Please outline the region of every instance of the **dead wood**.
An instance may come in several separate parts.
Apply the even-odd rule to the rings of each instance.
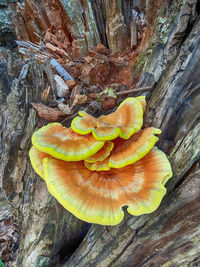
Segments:
[[[194,0],[176,1],[136,1],[126,1],[126,5],[120,1],[93,1],[67,1],[71,3],[69,10],[65,1],[54,1],[55,8],[49,9],[48,5],[49,1],[41,1],[41,7],[35,2],[28,0],[25,4],[25,9],[20,5],[13,4],[13,17],[16,34],[20,40],[35,41],[34,31],[37,31],[37,38],[41,39],[42,31],[46,31],[48,42],[54,36],[53,45],[57,47],[54,52],[68,49],[66,57],[85,55],[87,49],[93,48],[100,39],[105,45],[109,44],[111,52],[127,46],[127,53],[112,55],[113,62],[129,62],[118,67],[114,66],[106,77],[115,79],[106,80],[104,85],[115,83],[125,83],[130,88],[136,88],[131,93],[136,96],[140,87],[151,88],[147,94],[147,108],[145,118],[145,125],[161,128],[163,133],[157,146],[168,154],[173,170],[173,177],[167,184],[167,194],[156,212],[138,217],[129,216],[126,212],[124,221],[119,225],[110,228],[88,224],[79,220],[63,208],[48,192],[44,181],[38,177],[31,167],[28,155],[31,144],[30,139],[38,123],[38,118],[30,103],[37,103],[41,101],[41,94],[50,84],[55,99],[56,95],[52,69],[48,61],[51,56],[44,51],[40,51],[40,58],[43,65],[38,62],[32,54],[28,60],[23,58],[16,52],[0,48],[0,149],[1,153],[0,168],[0,256],[6,267],[11,266],[23,267],[30,266],[64,266],[68,267],[105,266],[132,266],[200,266],[200,227],[199,223],[200,217],[200,174],[199,170],[200,156],[200,49],[200,35],[199,2]],[[137,47],[130,49],[128,39],[130,15],[131,8],[135,10],[138,35]],[[85,59],[65,63],[70,70],[74,67],[74,73],[84,67]],[[100,103],[92,102],[88,107],[100,115],[102,111]],[[65,119],[64,123],[68,126],[78,110],[75,110],[73,115]],[[56,59],[61,60],[62,52]],[[55,33],[47,33],[55,28]],[[109,56],[101,56],[101,61]],[[82,79],[80,84],[87,84]],[[56,21],[52,15],[56,15]],[[60,37],[58,31],[60,25]]]

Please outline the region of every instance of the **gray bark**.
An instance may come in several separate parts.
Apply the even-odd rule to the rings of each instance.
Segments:
[[[67,211],[49,194],[44,181],[40,179],[33,170],[29,160],[28,153],[31,144],[30,139],[36,126],[36,113],[30,106],[30,102],[34,102],[40,99],[41,90],[44,90],[45,82],[41,66],[33,59],[25,63],[21,57],[15,53],[11,53],[4,49],[0,49],[1,91],[0,108],[1,112],[0,121],[1,144],[0,142],[1,160],[0,171],[1,177],[0,182],[0,232],[2,235],[0,237],[0,255],[6,266],[25,266],[49,266],[59,261],[59,256],[66,257],[73,251],[73,247],[80,242],[89,228],[88,224],[80,221]]]
[[[167,184],[168,192],[157,211],[152,214],[138,217],[130,217],[128,214],[126,220],[120,225],[113,227],[108,231],[105,227],[97,226],[93,225],[82,243],[69,260],[64,266],[198,266],[200,263],[200,255],[199,251],[200,241],[200,228],[199,224],[200,214],[200,207],[199,203],[200,197],[200,175],[199,166],[200,150],[199,146],[200,140],[200,109],[199,105],[200,97],[200,71],[199,67],[200,61],[200,52],[199,48],[200,42],[200,23],[198,20],[182,45],[175,61],[169,65],[163,73],[161,78],[148,95],[148,106],[146,114],[146,124],[161,128],[163,132],[160,139],[159,147],[167,153],[173,169],[173,177]]]

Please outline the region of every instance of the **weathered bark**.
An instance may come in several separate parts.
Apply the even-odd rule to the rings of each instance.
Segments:
[[[32,101],[40,100],[40,95],[46,85],[42,67],[33,58],[25,63],[19,55],[4,50],[0,50],[0,99],[1,137],[0,148],[1,152],[0,171],[0,234],[0,244],[4,246],[6,250],[2,253],[2,259],[7,262],[7,266],[70,266],[198,266],[200,262],[200,222],[200,173],[199,169],[200,149],[200,102],[200,36],[199,1],[192,0],[178,1],[151,1],[126,1],[126,5],[121,6],[119,1],[113,1],[116,8],[109,15],[127,16],[124,21],[125,28],[130,22],[129,16],[131,7],[145,12],[146,27],[143,32],[143,37],[137,48],[138,53],[128,74],[133,82],[138,81],[137,87],[151,85],[152,89],[147,96],[148,103],[145,120],[146,125],[161,128],[162,132],[158,146],[168,154],[173,170],[173,177],[166,185],[168,192],[157,211],[151,214],[138,217],[134,217],[125,213],[125,219],[120,225],[108,228],[96,225],[90,225],[80,221],[60,206],[54,198],[49,195],[44,182],[34,173],[28,158],[28,150],[30,146],[30,138],[37,124],[36,114],[28,104]],[[109,34],[105,26],[98,24],[108,19],[108,9],[103,9],[102,15],[96,13],[96,21],[102,40],[107,41],[110,48]],[[104,5],[104,1],[94,1],[92,6],[94,13],[98,6]],[[87,1],[80,1],[83,9]],[[74,30],[77,26],[81,19],[74,23]],[[68,35],[74,38],[71,34],[72,29],[68,29]],[[125,38],[117,33],[114,37]],[[105,1],[108,7],[111,1]],[[136,27],[141,27],[141,20]],[[76,40],[83,38],[78,36]]]
[[[30,147],[30,138],[36,126],[36,115],[34,110],[30,106],[30,102],[40,100],[40,94],[44,89],[45,84],[44,77],[41,67],[33,58],[26,65],[20,56],[2,49],[0,51],[1,96],[0,101],[0,126],[1,140],[0,147],[1,153],[0,178],[0,234],[0,249],[1,257],[6,266],[10,266],[12,261],[12,266],[47,266],[54,265],[59,259],[61,254],[63,258],[70,255],[76,245],[80,242],[87,232],[90,225],[80,221],[60,206],[56,200],[49,194],[44,182],[34,172],[29,162],[28,151]],[[17,257],[13,263],[13,256]],[[10,232],[12,228],[12,236]]]
[[[11,13],[6,3],[6,1],[0,1],[0,47],[2,46],[6,46],[11,48],[14,44],[15,36],[14,32],[12,28],[12,23],[11,19],[10,14]]]
[[[173,266],[197,266],[200,262],[199,254],[200,238],[200,227],[199,223],[200,215],[200,207],[199,203],[200,197],[200,173],[198,164],[200,156],[200,124],[199,120],[200,114],[200,109],[199,105],[200,97],[200,70],[198,67],[200,63],[200,52],[199,48],[200,42],[200,23],[198,20],[182,45],[175,61],[168,66],[157,84],[150,93],[146,115],[146,124],[161,128],[163,132],[160,141],[159,147],[168,153],[173,170],[173,178],[167,184],[168,193],[158,210],[152,214],[138,217],[128,217],[121,225],[111,228],[108,232],[105,227],[93,226],[80,246],[70,259],[65,266]]]

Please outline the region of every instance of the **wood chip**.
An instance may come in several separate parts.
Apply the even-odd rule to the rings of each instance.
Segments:
[[[56,109],[57,108],[53,108],[47,107],[47,106],[40,103],[30,103],[37,112],[40,118],[44,119],[51,122],[54,122],[62,120],[66,115],[65,113],[61,111]]]
[[[73,103],[76,95],[80,95],[80,91],[81,91],[80,85],[78,85],[73,88],[71,93],[69,103],[71,107]]]
[[[73,80],[66,80],[65,82],[71,91],[76,85],[76,82]]]
[[[70,91],[68,86],[65,82],[61,77],[62,76],[56,75],[54,75],[54,79],[56,83],[57,95],[58,97],[62,97],[66,96],[70,94]]]
[[[71,108],[72,110],[78,103],[78,105],[82,105],[86,103],[88,98],[87,97],[86,95],[76,95],[75,97],[72,105]]]
[[[41,97],[42,101],[45,103],[46,103],[50,92],[50,86],[49,86],[42,92]]]
[[[131,47],[135,47],[137,44],[137,31],[136,22],[134,19],[133,22],[132,20],[130,24],[131,30]]]
[[[68,54],[62,49],[55,46],[50,43],[46,43],[46,48],[55,53],[57,53],[61,55],[62,56],[66,56],[68,59]]]
[[[69,105],[66,105],[61,102],[58,103],[58,108],[67,115],[71,115],[72,114],[72,110],[70,109]]]

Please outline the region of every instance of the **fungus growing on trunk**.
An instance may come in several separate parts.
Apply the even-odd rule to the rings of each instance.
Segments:
[[[33,146],[30,151],[30,158],[34,169],[45,181],[49,191],[63,206],[77,217],[89,223],[95,223],[103,225],[115,225],[121,222],[124,216],[123,207],[127,207],[127,211],[131,214],[137,216],[144,214],[150,213],[156,210],[166,192],[164,185],[172,175],[171,166],[165,154],[154,146],[158,139],[156,135],[161,133],[161,129],[151,128],[141,129],[143,121],[143,111],[145,110],[146,102],[144,97],[128,98],[124,100],[115,112],[106,116],[95,118],[85,112],[80,112],[81,117],[75,118],[72,123],[71,128],[67,129],[58,123],[52,123],[43,127],[34,133],[32,139]]]
[[[86,158],[85,162],[85,165],[88,169],[100,171],[101,170],[108,170],[111,168],[121,168],[134,163],[142,158],[147,154],[148,154],[158,140],[158,137],[154,135],[156,134],[160,134],[162,130],[151,127],[139,131],[139,132],[133,135],[127,140],[119,138],[119,137],[112,141],[114,145],[114,147],[110,154],[106,159],[102,161],[98,161],[91,163],[88,162]]]
[[[164,153],[154,147],[151,152],[142,159],[133,164],[123,168],[117,169],[111,169],[108,171],[91,171],[86,168],[82,162],[67,162],[53,158],[45,158],[43,161],[45,179],[47,186],[51,193],[63,206],[77,217],[90,223],[95,223],[103,225],[115,225],[119,223],[123,220],[124,214],[122,207],[126,206],[129,213],[136,216],[153,212],[159,205],[166,192],[163,182],[168,180],[172,174],[170,165]]]
[[[95,140],[91,134],[84,135],[80,135],[72,131],[71,128],[68,129],[59,123],[51,123],[43,127],[34,133],[32,137],[32,145],[40,151],[48,154],[53,157],[67,161],[77,161],[82,160],[91,156],[101,149],[105,142],[101,141]]]
[[[97,161],[102,161],[106,159],[110,154],[114,146],[113,142],[109,141],[106,141],[103,147],[93,155],[88,158],[85,159],[86,162],[93,163]]]
[[[72,122],[71,127],[74,132],[84,135],[92,132],[93,135],[96,140],[112,140],[119,136],[122,138],[126,139],[130,138],[130,136],[139,131],[142,126],[143,122],[143,108],[141,102],[136,98],[128,98],[122,102],[119,106],[116,111],[108,115],[104,115],[97,118],[90,115],[83,111],[79,112],[80,117],[76,117]]]

